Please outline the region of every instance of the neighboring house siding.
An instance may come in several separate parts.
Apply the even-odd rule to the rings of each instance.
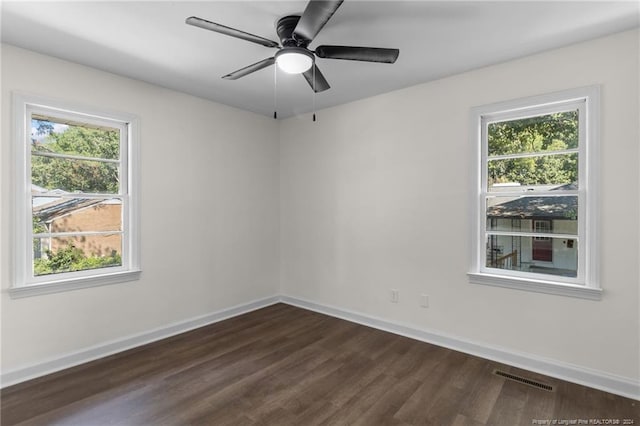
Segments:
[[[515,250],[518,250],[518,261],[531,264],[539,264],[555,268],[575,270],[577,267],[577,244],[572,245],[565,239],[552,239],[552,245],[553,257],[551,262],[538,261],[533,259],[533,255],[532,238],[528,238],[524,237],[519,240],[513,238],[509,236],[497,236],[494,245],[496,249],[499,249],[499,253],[496,253],[496,257],[502,256],[511,253]],[[506,231],[520,230],[524,232],[530,232],[533,228],[533,219],[525,219],[519,220],[520,228],[517,227],[518,220],[509,218],[493,218],[493,230]],[[577,220],[559,220],[551,220],[553,233],[560,234],[575,234],[577,230]]]
[[[93,231],[112,231],[119,230],[120,226],[122,213],[120,204],[105,204],[101,203],[76,210],[54,219],[50,223],[52,232]],[[114,252],[121,254],[121,234],[108,235],[55,238],[51,240],[51,248],[54,253],[72,243],[76,247],[84,251],[86,256],[108,256]]]

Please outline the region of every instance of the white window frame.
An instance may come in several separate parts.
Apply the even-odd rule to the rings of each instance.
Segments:
[[[13,150],[15,162],[15,189],[13,201],[14,207],[13,262],[14,266],[12,284],[8,293],[14,298],[33,296],[130,281],[138,279],[141,272],[140,264],[139,171],[139,152],[138,119],[134,115],[104,110],[59,100],[19,93],[13,93]],[[36,276],[33,272],[33,242],[31,176],[31,114],[51,116],[72,121],[96,125],[103,125],[120,129],[120,181],[118,197],[122,200],[123,221],[122,226],[122,266]]]
[[[472,108],[470,120],[470,142],[474,149],[472,173],[471,213],[470,264],[468,275],[470,283],[510,288],[529,291],[598,300],[602,294],[599,279],[598,193],[599,121],[599,86],[591,86]],[[573,236],[578,250],[578,270],[576,278],[572,278],[486,267],[486,211],[488,148],[487,131],[489,123],[535,116],[575,109],[579,109],[578,180],[579,188],[575,193],[578,197],[578,236]],[[522,237],[534,235],[524,233]]]

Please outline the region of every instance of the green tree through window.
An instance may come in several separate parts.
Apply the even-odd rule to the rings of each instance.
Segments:
[[[488,124],[488,153],[489,157],[488,170],[489,186],[497,183],[516,182],[522,185],[565,184],[577,182],[577,155],[565,151],[578,149],[578,111],[568,111],[529,118],[492,123]],[[518,158],[516,156],[528,154],[540,154]],[[514,154],[517,158],[503,158]]]
[[[97,161],[81,160],[73,160],[41,155],[32,155],[32,183],[47,189],[62,189],[75,192],[96,193],[116,193],[119,188],[118,169],[114,163]],[[35,119],[33,125],[39,130],[46,129],[47,134],[42,140],[32,139],[32,154],[49,153],[90,158],[117,160],[119,156],[119,149],[120,136],[118,130],[107,130],[87,128],[78,126],[67,126],[63,132],[53,132],[53,123]]]

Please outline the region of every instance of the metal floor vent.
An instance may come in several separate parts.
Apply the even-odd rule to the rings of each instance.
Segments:
[[[493,374],[527,385],[540,389],[551,392],[553,392],[553,386],[523,377],[512,374],[498,370],[494,370]]]

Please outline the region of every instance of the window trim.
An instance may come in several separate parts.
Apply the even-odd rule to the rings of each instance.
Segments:
[[[13,201],[14,207],[12,221],[14,225],[12,259],[12,284],[8,291],[12,298],[25,297],[124,282],[138,279],[141,273],[140,260],[139,169],[139,120],[135,115],[86,106],[77,103],[16,92],[13,92],[13,115],[12,156],[15,160]],[[26,142],[30,134],[30,117],[33,110],[40,111],[45,110],[55,116],[80,118],[88,124],[108,123],[121,129],[126,140],[126,146],[121,155],[121,172],[126,183],[120,190],[118,197],[122,198],[123,212],[123,262],[123,266],[56,274],[35,278],[31,272],[33,267],[32,251],[31,200],[31,172],[30,146]]]
[[[496,103],[472,108],[470,115],[470,143],[473,148],[470,199],[471,204],[469,270],[468,275],[470,283],[510,288],[521,290],[597,300],[601,299],[602,292],[599,279],[599,228],[598,192],[599,172],[598,160],[599,154],[599,120],[600,86],[589,86],[536,96]],[[582,242],[579,246],[578,259],[578,278],[570,280],[544,275],[536,276],[519,274],[512,271],[500,271],[493,268],[487,271],[482,260],[486,219],[484,205],[483,188],[486,178],[486,155],[483,150],[486,143],[483,129],[485,119],[498,116],[502,120],[540,115],[546,113],[560,111],[565,104],[584,102],[584,107],[580,109],[580,131],[584,133],[585,141],[579,145],[579,188],[577,192],[579,197],[578,218],[585,218],[578,223],[578,235]]]

